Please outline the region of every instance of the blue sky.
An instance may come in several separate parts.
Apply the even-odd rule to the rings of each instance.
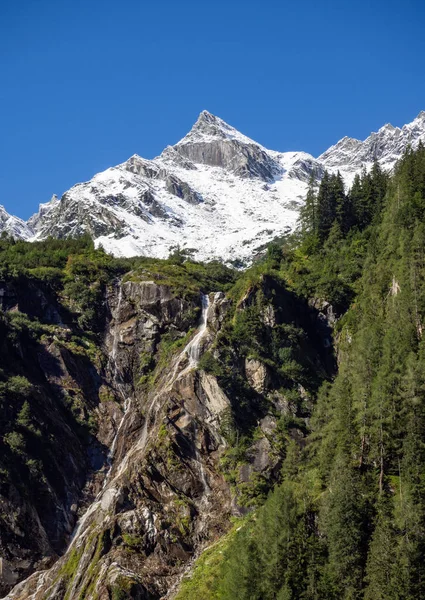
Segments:
[[[424,60],[425,56],[425,3],[421,0],[292,1],[280,0],[149,1],[139,0],[0,0],[0,201],[10,213],[26,218],[35,212],[39,203],[104,169],[127,159],[134,152],[150,159],[182,137],[190,128],[203,108],[210,111],[269,148],[280,150],[304,150],[316,156],[345,135],[362,139],[388,121],[398,126],[412,120],[425,106]]]

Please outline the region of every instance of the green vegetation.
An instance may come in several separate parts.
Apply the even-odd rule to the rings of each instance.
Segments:
[[[84,550],[84,546],[78,549],[74,547],[70,552],[68,557],[66,561],[62,565],[60,574],[65,576],[68,579],[72,579],[76,573],[80,559],[81,559]]]
[[[185,332],[196,323],[199,313],[198,305],[201,290],[225,289],[234,282],[236,272],[218,263],[200,264],[193,261],[182,252],[174,252],[167,261],[141,258],[117,259],[94,247],[92,240],[88,236],[67,240],[48,239],[42,242],[27,243],[2,236],[0,240],[0,408],[0,475],[1,501],[16,507],[16,514],[7,515],[0,524],[0,538],[12,547],[13,530],[32,531],[31,515],[40,515],[41,524],[51,536],[59,505],[68,503],[69,485],[82,486],[91,464],[86,447],[91,446],[93,456],[101,451],[95,436],[98,427],[96,406],[101,402],[109,402],[115,398],[114,390],[106,384],[104,377],[107,360],[102,347],[109,310],[106,300],[106,291],[124,277],[136,280],[154,280],[170,288],[171,296],[177,292],[188,299],[191,309],[183,311],[181,331]],[[161,339],[156,352],[141,354],[139,368],[134,370],[135,382],[153,383],[172,356],[189,339],[173,328],[161,332]],[[38,541],[27,535],[19,543],[22,553],[29,556],[38,551]],[[56,529],[52,543],[54,550],[61,554],[63,540]],[[67,568],[74,572],[77,559],[72,555]],[[189,524],[182,515],[180,527],[187,530]],[[167,457],[170,462],[174,458],[170,449]],[[129,548],[134,541],[127,540]]]
[[[213,289],[227,290],[236,279],[236,272],[217,261],[206,263],[198,263],[192,260],[182,251],[174,251],[167,260],[139,257],[128,259],[119,259],[107,254],[100,248],[96,250],[90,236],[83,236],[77,239],[59,240],[50,238],[44,241],[31,243],[4,237],[0,238],[0,281],[35,282],[50,294],[59,295],[70,312],[66,319],[73,318],[83,330],[99,331],[102,327],[104,316],[103,298],[105,286],[118,277],[125,276],[124,280],[140,281],[151,280],[169,287],[174,294],[183,297],[199,299],[200,290],[209,291]]]
[[[241,274],[226,294],[231,301],[224,321],[211,349],[201,357],[199,368],[215,376],[231,403],[231,410],[222,419],[221,430],[229,445],[221,461],[221,466],[225,477],[232,486],[238,502],[241,506],[254,507],[262,504],[276,479],[270,472],[261,473],[253,472],[249,475],[249,481],[242,481],[240,470],[250,462],[249,455],[255,441],[265,437],[258,424],[265,415],[272,415],[278,423],[277,430],[269,439],[272,453],[279,460],[285,456],[287,444],[293,435],[305,436],[305,419],[310,413],[312,400],[322,382],[331,375],[325,361],[328,354],[317,337],[311,311],[307,303],[293,291],[285,278],[283,252],[280,246],[272,244],[263,259]],[[264,390],[251,386],[247,372],[252,364],[254,369],[260,368],[264,382]],[[283,401],[291,412],[282,419],[279,405]],[[275,390],[275,400],[268,395],[268,390]]]
[[[233,542],[235,537],[243,525],[243,520],[237,520],[229,532],[206,550],[202,554],[196,564],[195,568],[191,574],[183,579],[180,589],[175,600],[191,600],[196,598],[208,600],[216,600],[220,599],[219,592],[220,579],[226,556],[226,551]]]
[[[111,600],[128,600],[139,597],[140,591],[141,586],[129,577],[119,576],[116,581],[111,590]]]
[[[423,333],[425,318],[425,148],[420,145],[416,152],[408,150],[390,180],[375,165],[370,174],[357,178],[349,194],[344,193],[339,176],[326,175],[317,193],[312,184],[303,219],[303,231],[285,244],[277,269],[287,288],[298,296],[332,303],[339,320],[335,328],[340,368],[332,381],[325,379],[313,395],[314,407],[302,445],[295,439],[287,443],[281,474],[282,480],[250,522],[227,544],[223,560],[195,568],[195,574],[201,572],[197,585],[203,592],[202,598],[226,600],[319,599],[412,600],[425,597],[425,568],[423,559],[425,548],[425,344]],[[254,354],[277,365],[278,355],[263,345],[264,333],[250,311],[243,319],[235,315],[232,336],[244,355]],[[205,359],[206,366],[217,372],[217,364],[209,357]],[[288,345],[279,344],[286,359]],[[245,298],[241,288],[234,297]],[[293,332],[299,346],[299,332]]]
[[[191,260],[182,261],[182,257],[174,253],[166,260],[143,257],[133,260],[138,266],[124,277],[124,281],[154,281],[159,284],[169,287],[176,296],[188,299],[198,299],[200,291],[208,292],[215,289],[225,291],[231,287],[237,277],[237,272],[225,266],[220,261],[212,261],[208,263],[198,263]]]

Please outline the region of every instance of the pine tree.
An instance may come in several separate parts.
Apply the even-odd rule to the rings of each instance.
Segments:
[[[333,175],[331,178],[332,193],[334,197],[334,201],[336,208],[336,219],[341,231],[345,234],[349,231],[353,223],[351,204],[349,197],[345,193],[343,179],[339,171],[337,175]]]
[[[318,229],[318,218],[317,195],[317,181],[314,171],[310,177],[305,203],[300,212],[300,221],[302,230],[305,235],[316,236]]]
[[[336,217],[336,206],[335,195],[333,194],[331,177],[327,171],[325,172],[320,185],[317,198],[317,231],[320,242],[323,243],[327,237],[334,221]]]
[[[365,600],[385,600],[400,597],[396,592],[396,588],[400,591],[400,581],[395,581],[397,554],[397,543],[398,545],[397,533],[392,524],[393,518],[393,513],[391,509],[391,497],[383,496],[378,507],[378,514],[369,549],[367,565]]]
[[[367,543],[364,524],[365,518],[359,474],[351,466],[347,457],[341,453],[335,462],[325,503],[322,510],[322,526],[326,536],[329,555],[329,561],[327,567],[329,577],[332,587],[332,592],[337,598],[350,600],[361,598],[362,594],[363,580]]]

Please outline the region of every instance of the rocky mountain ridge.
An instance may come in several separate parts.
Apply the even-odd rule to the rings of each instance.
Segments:
[[[245,136],[216,116],[204,110],[189,133],[178,143],[165,149],[159,157],[149,160],[135,155],[122,164],[97,174],[88,182],[75,185],[59,199],[55,196],[26,223],[7,214],[3,209],[0,213],[0,230],[22,239],[37,240],[50,236],[64,238],[88,233],[109,252],[119,256],[143,255],[164,258],[168,256],[171,247],[179,246],[193,251],[197,260],[216,259],[244,264],[250,263],[255,252],[273,239],[291,231],[296,227],[299,209],[305,198],[308,181],[313,171],[319,179],[325,170],[341,172],[347,187],[351,185],[355,174],[371,166],[376,158],[386,170],[390,171],[409,145],[413,147],[425,139],[425,112],[421,112],[413,122],[400,128],[387,124],[363,142],[345,137],[317,158],[303,152],[278,152],[269,150]]]

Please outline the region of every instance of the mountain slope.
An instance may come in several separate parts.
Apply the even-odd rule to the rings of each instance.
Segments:
[[[0,547],[6,579],[0,577],[0,597],[18,600],[114,599],[123,598],[158,600],[169,594],[195,555],[229,528],[231,514],[236,516],[260,504],[277,478],[286,444],[281,425],[287,420],[296,436],[303,438],[311,393],[326,375],[329,354],[315,328],[325,329],[317,312],[290,292],[274,270],[275,259],[245,274],[216,264],[176,263],[154,259],[118,260],[94,248],[87,239],[14,244],[2,239],[0,257],[8,274],[2,287],[0,398],[3,419],[0,428],[0,503],[7,508],[0,522]],[[283,368],[290,352],[292,358],[289,370]],[[61,469],[56,475],[56,458]]]
[[[198,260],[218,259],[239,264],[249,263],[256,251],[272,240],[294,229],[306,194],[307,183],[313,171],[319,179],[325,168],[334,172],[340,171],[347,187],[351,185],[355,174],[365,167],[369,170],[375,157],[386,171],[390,171],[409,145],[415,148],[420,140],[425,140],[425,112],[420,113],[413,122],[398,129],[388,124],[362,142],[346,136],[317,159],[304,152],[278,152],[269,150],[245,136],[216,116],[204,110],[189,133],[174,146],[168,146],[159,157],[149,161],[135,154],[125,162],[96,175],[90,181],[75,185],[58,200],[55,195],[50,202],[41,205],[38,213],[25,223],[9,215],[0,213],[0,231],[5,230],[17,238],[40,240],[49,236],[64,238],[88,233],[109,252],[119,256],[147,255],[162,258],[168,256],[171,248],[177,246],[193,250]]]
[[[295,244],[271,245],[265,257],[248,270],[236,272],[219,264],[145,258],[118,260],[94,248],[89,239],[34,243],[0,241],[6,279],[2,296],[0,398],[4,408],[0,434],[0,501],[8,507],[0,521],[0,549],[11,580],[2,584],[9,600],[105,600],[132,599],[275,600],[280,597],[325,600],[417,599],[425,596],[425,499],[423,474],[425,465],[425,256],[425,150],[423,146],[406,154],[381,191],[377,184],[382,174],[376,167],[350,199],[354,217],[362,216],[368,201],[375,209],[367,221],[346,220],[338,202],[327,229],[316,226],[333,203],[320,201]],[[76,474],[48,492],[57,491],[60,515],[40,518],[46,536],[41,545],[27,547],[35,526],[16,505],[15,484],[35,517],[46,501],[30,478],[39,471],[38,486],[53,482],[51,462],[40,455],[41,444],[60,443],[60,451],[78,459],[80,483],[72,488]],[[60,407],[71,409],[103,446],[95,474],[86,469],[84,458],[92,454],[73,419],[67,428],[57,419],[57,435],[50,436],[50,419]],[[317,198],[340,192],[327,176],[322,180]],[[182,575],[205,546],[207,551],[178,590]],[[231,515],[241,517],[230,532]],[[84,481],[89,481],[85,495],[80,492]]]
[[[19,239],[29,239],[33,234],[33,232],[27,223],[17,217],[10,215],[0,204],[0,234],[4,232],[13,237]]]
[[[333,338],[338,355],[338,372],[331,382],[325,382],[316,396],[306,439],[301,444],[290,434],[281,473],[282,480],[257,513],[198,561],[195,570],[184,581],[177,599],[184,600],[201,597],[205,600],[274,600],[278,598],[297,598],[321,600],[415,600],[425,595],[425,499],[424,486],[425,448],[425,341],[424,337],[425,309],[424,211],[425,207],[425,151],[423,147],[406,154],[389,181],[382,209],[362,231],[356,228],[345,235],[333,227],[324,243],[316,240],[314,231],[304,231],[300,246],[287,253],[281,267],[294,288],[311,297],[321,298],[322,307],[343,296],[349,307],[335,325]],[[362,205],[370,190],[365,190],[365,198],[356,198]]]

